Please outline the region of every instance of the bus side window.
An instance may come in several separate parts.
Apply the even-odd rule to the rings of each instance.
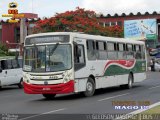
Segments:
[[[125,48],[125,44],[121,43],[117,43],[117,46],[118,50],[117,48],[118,54],[118,59],[126,59]]]
[[[95,44],[94,40],[87,40],[86,44],[87,42],[87,52],[88,60],[96,60],[95,48]]]
[[[127,59],[133,59],[134,57],[133,45],[131,44],[127,44],[126,46],[127,50],[126,48],[127,52]]]
[[[107,58],[106,44],[106,42],[100,42],[102,41],[98,42],[97,40],[96,45],[97,53],[96,51],[97,55],[97,59],[102,60],[106,60]]]
[[[116,48],[117,50],[116,43],[112,42],[107,42],[107,49],[108,55],[108,59],[117,59],[117,53]]]
[[[140,45],[135,45],[135,58],[138,59],[142,59],[141,50]]]

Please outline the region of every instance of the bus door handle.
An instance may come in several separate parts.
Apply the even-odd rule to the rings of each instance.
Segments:
[[[7,74],[7,71],[5,71],[5,74]]]

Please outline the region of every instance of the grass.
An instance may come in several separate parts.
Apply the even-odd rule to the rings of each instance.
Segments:
[[[143,112],[133,116],[127,120],[160,120],[160,105],[158,106],[157,106]]]
[[[158,106],[157,106],[141,113],[145,114],[160,114],[160,105]]]

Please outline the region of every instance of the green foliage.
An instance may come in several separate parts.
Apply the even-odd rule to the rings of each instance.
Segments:
[[[0,56],[6,56],[8,54],[8,50],[6,46],[7,45],[5,45],[1,43],[0,44]]]
[[[0,56],[15,56],[15,53],[9,52],[8,53],[8,49],[6,45],[2,43],[0,43]]]
[[[105,27],[100,24],[102,22],[96,17],[96,13],[93,11],[87,10],[80,8],[76,8],[76,10],[74,11],[67,11],[63,13],[58,14],[58,13],[53,17],[47,19],[41,20],[39,20],[36,24],[35,28],[34,29],[34,33],[47,32],[83,32],[88,34],[99,35],[114,37],[123,37],[123,28],[119,26],[117,26]]]

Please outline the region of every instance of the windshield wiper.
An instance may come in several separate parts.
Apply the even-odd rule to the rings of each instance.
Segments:
[[[55,47],[52,49],[51,53],[53,54],[57,48],[59,44],[60,43],[56,43]]]

